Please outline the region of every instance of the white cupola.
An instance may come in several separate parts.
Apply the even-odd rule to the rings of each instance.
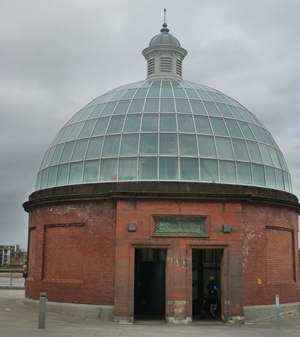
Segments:
[[[147,70],[147,79],[167,77],[177,79],[182,79],[182,62],[186,55],[187,55],[187,51],[181,47],[180,43],[176,37],[169,33],[166,22],[164,22],[160,31],[161,33],[152,38],[150,42],[148,47],[144,49],[142,53],[146,60],[148,65]]]

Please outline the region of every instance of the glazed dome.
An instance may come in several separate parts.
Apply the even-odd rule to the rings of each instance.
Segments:
[[[150,45],[143,52],[148,64],[148,76],[146,80],[125,85],[112,90],[96,98],[76,113],[58,133],[45,154],[37,178],[36,190],[66,185],[123,181],[164,181],[213,183],[257,186],[292,192],[290,175],[282,153],[272,136],[256,116],[235,100],[223,93],[207,86],[186,81],[181,78],[181,63],[186,54],[177,39],[170,36],[169,31],[164,31],[151,40]],[[161,54],[155,53],[158,41],[165,39],[164,34],[172,41],[178,41],[175,45],[163,46]],[[168,67],[164,66],[168,57]],[[149,69],[149,62],[154,66]]]

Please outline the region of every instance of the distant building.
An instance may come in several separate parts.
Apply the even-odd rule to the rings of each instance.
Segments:
[[[23,268],[24,262],[27,261],[27,251],[20,249],[19,249],[11,256],[10,267],[13,268],[17,269]]]
[[[255,115],[234,99],[219,91],[203,85],[182,80],[182,62],[187,53],[164,23],[160,33],[153,38],[143,52],[147,62],[147,79],[122,86],[96,98],[75,114],[56,136],[46,152],[38,173],[36,190],[23,205],[29,216],[28,277],[26,283],[26,299],[38,300],[40,292],[46,292],[48,300],[58,308],[66,303],[86,305],[86,311],[95,317],[123,322],[133,322],[141,317],[162,317],[169,323],[188,323],[198,318],[209,277],[213,275],[220,288],[219,317],[226,321],[266,317],[269,313],[266,309],[275,304],[275,294],[280,294],[280,303],[288,303],[291,310],[300,307],[300,294],[298,248],[298,216],[300,209],[297,197],[293,195],[290,174],[283,155],[271,134]],[[117,62],[122,62],[122,49]],[[191,32],[197,39],[200,32]],[[128,36],[128,49],[132,37]]]
[[[19,250],[19,245],[11,245],[8,244],[4,245],[0,245],[0,267],[8,267],[11,265],[11,261],[14,256]]]

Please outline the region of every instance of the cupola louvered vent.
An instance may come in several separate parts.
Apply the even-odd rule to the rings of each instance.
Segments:
[[[182,76],[182,64],[181,60],[178,60],[177,58],[176,63],[176,71],[177,75]]]
[[[148,76],[155,73],[155,59],[150,59],[148,62]]]
[[[172,59],[168,57],[161,57],[160,60],[160,71],[163,72],[167,72],[171,73],[172,71]]]
[[[147,61],[147,79],[160,78],[165,77],[177,79],[182,79],[182,62],[186,55],[187,55],[187,51],[183,48],[181,46],[178,40],[170,33],[166,23],[164,21],[163,26],[164,27],[160,30],[160,34],[156,35],[150,42],[149,46],[143,50],[143,55]]]

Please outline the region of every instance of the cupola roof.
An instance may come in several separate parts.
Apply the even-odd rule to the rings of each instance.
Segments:
[[[181,46],[179,41],[175,36],[170,33],[169,34],[169,30],[167,27],[167,23],[163,23],[160,33],[155,36],[150,40],[149,47],[159,45],[171,45],[180,47]]]

